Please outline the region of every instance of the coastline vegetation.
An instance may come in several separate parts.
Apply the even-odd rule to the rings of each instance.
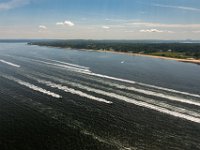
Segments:
[[[196,59],[196,60],[200,59],[200,43],[187,43],[175,41],[164,42],[162,41],[122,41],[116,40],[118,41],[108,40],[48,40],[44,41],[40,41],[30,42],[28,44],[30,45],[47,46],[63,48],[85,49],[91,50],[108,51],[122,52],[127,53],[131,53],[149,55],[165,57],[181,59]]]

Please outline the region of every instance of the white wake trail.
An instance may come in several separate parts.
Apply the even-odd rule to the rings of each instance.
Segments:
[[[200,98],[200,95],[196,94],[192,94],[187,92],[183,92],[171,89],[165,88],[147,84],[142,83],[124,79],[118,78],[100,74],[94,73],[90,71],[88,67],[81,66],[64,62],[58,61],[57,60],[45,59],[43,60],[48,60],[54,62],[58,62],[56,63],[52,63],[44,61],[32,59],[29,60],[31,60],[49,65],[53,65],[59,67],[65,68],[70,70],[73,71],[85,74],[92,76],[109,79],[112,80],[118,81],[131,84],[136,84],[144,86],[169,92],[174,92],[172,93],[180,94],[193,97]],[[160,93],[154,92],[150,90],[144,90],[132,87],[128,87],[119,86],[115,84],[114,86],[123,89],[125,89],[138,92],[144,94],[148,95],[153,96],[159,97],[171,100],[171,101],[175,101],[189,104],[193,105],[200,106],[200,102],[194,101],[190,99],[186,99],[173,96],[167,94],[167,95]],[[11,64],[17,66],[15,67],[20,67],[20,66],[13,64]],[[59,63],[61,64],[58,64]]]
[[[134,84],[137,82],[133,81],[132,81],[124,79],[113,77],[105,75],[98,74],[91,72],[81,72],[85,74],[94,76],[104,78],[113,80],[118,81],[129,83]]]
[[[89,67],[81,66],[64,62],[55,60],[47,59],[45,59],[54,62],[58,62],[56,63],[52,63],[44,61],[34,59],[23,57],[24,59],[28,59],[34,61],[43,63],[49,65],[51,65],[63,68],[69,69],[69,70],[81,73],[88,75],[102,78],[109,79],[113,80],[127,83],[132,84],[137,84],[143,86],[152,88],[162,90],[168,92],[176,93],[177,94],[181,94],[186,96],[190,96],[198,98],[200,98],[200,95],[186,92],[184,92],[172,89],[161,87],[153,85],[143,83],[129,80],[113,77],[105,75],[94,73],[89,70],[90,69]],[[2,63],[7,63],[5,64],[11,65],[16,67],[20,67],[21,66],[12,63],[1,60]],[[7,55],[11,57],[13,56]],[[44,57],[43,59],[45,60]],[[61,64],[58,64],[59,63]]]
[[[196,101],[192,100],[194,99],[185,98],[174,96],[168,95],[170,94],[165,94],[157,92],[156,92],[149,90],[145,90],[138,88],[137,88],[130,86],[126,86],[117,84],[112,82],[113,83],[109,82],[105,82],[101,80],[95,79],[93,80],[96,81],[97,81],[104,84],[104,85],[108,85],[112,87],[118,88],[119,89],[123,89],[136,92],[147,95],[156,97],[161,98],[168,99],[166,100],[172,101],[179,102],[192,105],[199,106],[200,106],[200,102]]]
[[[20,65],[15,64],[4,60],[0,59],[0,62],[11,66],[14,67],[20,68]]]
[[[61,83],[65,83],[70,85],[74,87],[80,88],[81,89],[86,90],[90,92],[95,92],[93,93],[99,94],[113,98],[115,98],[119,97],[118,95],[114,96],[112,96],[116,93],[107,92],[99,89],[92,88],[88,86],[86,86],[81,84],[68,81],[67,81],[66,81],[55,77],[51,79],[54,79]],[[179,112],[188,114],[196,117],[200,117],[200,115],[198,113],[192,112],[188,110],[185,110],[185,109],[173,106],[170,105],[162,102],[158,102],[155,100],[153,100],[149,98],[145,98],[146,99],[146,102],[156,105],[160,106],[165,108],[172,109],[175,111],[179,111]],[[46,81],[43,80],[39,80],[36,79],[36,80],[41,83]],[[140,96],[140,98],[144,98],[144,97]]]
[[[152,85],[142,83],[129,80],[118,78],[105,75],[95,73],[91,72],[80,72],[87,75],[103,78],[108,79],[109,79],[117,81],[119,81],[132,84],[136,84],[148,87],[157,89],[169,92],[172,92],[177,94],[181,94],[186,96],[190,96],[198,98],[200,98],[200,95],[196,94],[194,94],[186,92],[179,91],[171,89],[160,87]]]
[[[173,96],[166,94],[155,92],[147,90],[139,89],[140,88],[130,87],[126,86],[113,83],[105,82],[107,83],[103,83],[110,86],[115,87],[119,89],[123,89],[132,91],[147,95],[156,97],[161,98],[167,99],[167,100],[179,102],[193,105],[198,106],[200,106],[200,102],[194,101],[191,99],[187,99]]]
[[[33,90],[47,95],[51,96],[55,98],[62,98],[62,96],[60,96],[60,95],[49,91],[40,87],[36,86],[32,84],[21,80],[10,76],[3,76],[3,75],[1,76],[7,79],[15,82],[21,85]]]
[[[174,106],[170,107],[170,105],[164,105],[169,107],[171,108],[166,108],[145,102],[136,100],[128,97],[117,94],[104,91],[97,89],[95,89],[85,86],[73,83],[73,85],[71,82],[72,86],[76,86],[82,89],[84,89],[88,91],[98,93],[96,94],[101,94],[105,96],[111,97],[116,99],[121,100],[126,102],[131,103],[135,105],[147,108],[163,113],[167,114],[184,119],[188,120],[193,122],[200,123],[200,118],[199,114],[188,111],[188,112],[189,113],[194,113],[192,114],[196,116],[190,116],[192,115],[182,113],[182,112],[178,112],[179,111],[186,111],[180,108],[175,107]],[[76,90],[67,88],[67,87],[60,84],[52,83],[54,82],[38,79],[37,80],[37,81],[51,87],[60,89],[61,90],[75,94],[80,94],[82,95],[82,93],[79,93],[80,91],[77,93]],[[177,110],[178,111],[174,110],[171,109],[175,109],[177,108]],[[187,111],[185,112],[186,113],[187,113]]]
[[[42,58],[42,59],[54,62],[66,65],[74,67],[81,69],[85,69],[88,70],[91,68],[87,67],[78,65],[65,62],[52,59],[46,59]]]
[[[57,84],[52,82],[38,79],[36,79],[38,82],[44,84],[53,88],[57,88],[57,89],[65,91],[65,92],[81,96],[82,97],[83,97],[94,100],[101,102],[108,103],[106,104],[110,104],[113,102],[109,101],[105,100],[106,99],[96,97],[88,94],[81,91],[70,88],[66,86],[60,85],[62,84]]]
[[[175,93],[184,95],[189,96],[200,98],[200,95],[196,94],[194,94],[186,92],[179,91],[172,89],[165,88],[153,85],[151,85],[143,83],[138,82],[137,84],[148,87],[157,89],[161,90]]]
[[[92,72],[88,69],[84,69],[71,66],[65,65],[66,64],[53,63],[39,60],[31,59],[30,60],[37,62],[44,63],[42,64],[52,65],[58,67],[67,69],[72,71],[79,72],[89,72],[87,73]]]

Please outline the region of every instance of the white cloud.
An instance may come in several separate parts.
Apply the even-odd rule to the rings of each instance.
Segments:
[[[102,26],[103,29],[110,29],[110,27],[108,26]]]
[[[65,21],[64,24],[65,25],[70,26],[71,27],[75,25],[73,22],[69,21]]]
[[[64,26],[65,25],[71,27],[75,26],[76,25],[72,22],[67,20],[63,22],[57,22],[56,25],[60,26]]]
[[[1,2],[0,4],[0,8],[1,12],[3,10],[8,10],[23,6],[29,4],[30,0],[11,0],[7,2]]]
[[[188,11],[195,11],[200,12],[200,9],[192,7],[178,6],[169,5],[157,4],[153,4],[152,6],[166,8],[170,8],[183,10]]]
[[[139,31],[142,32],[148,33],[146,32],[150,33],[155,32],[160,33],[164,32],[163,31],[155,29],[148,29],[144,30],[145,29]]]
[[[174,33],[171,31],[167,31],[155,29],[144,29],[146,30],[142,29],[144,30],[140,30],[140,32],[147,33]]]
[[[127,25],[141,26],[152,27],[152,28],[155,27],[171,28],[200,28],[200,24],[168,24],[158,23],[144,22],[134,22],[132,23],[127,23]]]
[[[46,30],[48,28],[46,26],[42,25],[40,25],[39,28],[41,30]]]

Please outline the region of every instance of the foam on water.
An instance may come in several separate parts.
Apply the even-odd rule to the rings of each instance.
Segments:
[[[200,98],[200,95],[196,94],[194,94],[186,92],[179,91],[172,89],[165,88],[153,85],[151,85],[134,81],[125,79],[118,78],[110,76],[94,73],[90,71],[88,67],[68,63],[55,60],[49,59],[43,59],[46,60],[53,61],[58,63],[53,63],[39,60],[33,59],[31,59],[31,60],[43,63],[49,65],[53,65],[59,67],[65,68],[70,70],[73,71],[85,74],[102,78],[118,81],[131,84],[137,84],[143,86],[157,89],[161,90],[178,94],[187,95],[185,96],[190,96],[198,98]],[[200,106],[199,105],[200,103],[196,102],[191,102],[191,104]],[[177,98],[171,97],[171,99],[175,99]],[[178,102],[181,99],[177,99]],[[28,59],[30,59],[29,57]],[[152,94],[154,94],[153,92]]]
[[[187,92],[183,92],[171,89],[160,87],[152,85],[150,85],[146,84],[133,81],[119,78],[117,78],[105,75],[93,73],[94,72],[81,72],[81,73],[93,76],[104,78],[113,80],[118,81],[119,81],[132,84],[137,84],[148,87],[155,88],[157,89],[166,91],[175,93],[184,95],[188,96],[192,96],[195,97],[200,98],[200,95],[196,94],[189,93]]]
[[[47,60],[51,61],[51,62],[43,61],[35,59],[28,58],[24,57],[21,58],[27,59],[38,62],[59,67],[69,69],[69,70],[81,73],[92,76],[108,79],[122,82],[132,84],[136,84],[147,87],[156,89],[161,90],[178,94],[181,94],[186,96],[190,96],[198,98],[200,98],[200,95],[187,92],[184,92],[172,89],[161,87],[153,85],[151,85],[143,83],[130,80],[118,78],[106,75],[99,74],[91,72],[88,67],[78,65],[65,62],[59,61],[52,59],[44,59],[43,57],[43,60]],[[7,55],[7,56],[12,57],[14,56]],[[56,62],[58,63],[50,63],[52,62]],[[18,64],[16,67],[18,66],[21,67]],[[198,103],[197,105],[199,105]]]
[[[152,104],[142,101],[140,101],[124,96],[114,93],[105,92],[105,91],[97,89],[93,89],[85,86],[85,90],[106,96],[108,96],[114,98],[143,107],[158,111],[167,114],[181,118],[182,118],[195,122],[200,123],[200,118],[196,117],[173,110],[166,108],[161,107],[154,104]],[[52,63],[38,60],[32,60],[35,61],[40,62],[48,65],[52,65],[63,68],[63,67],[68,69],[72,71],[74,71],[92,76],[118,81],[128,83],[135,84],[139,84],[134,81],[127,80],[113,77],[94,73],[89,70],[70,66],[65,64],[64,65],[56,63]],[[63,91],[74,94],[94,100],[111,104],[113,102],[109,101],[108,101],[102,98],[99,98],[92,95],[90,95],[81,91],[73,89],[63,85],[54,83],[50,81],[43,81],[39,79],[38,82],[42,83],[53,88],[56,88]],[[140,89],[137,89],[131,86],[129,90],[133,90],[147,95],[157,96],[162,98],[166,98],[171,100],[178,101],[199,106],[199,103],[184,99],[180,99],[176,97],[171,96],[171,97],[166,96],[160,93],[153,92]],[[53,97],[60,98],[60,96],[48,91],[26,82],[13,78],[12,79],[12,80],[20,84],[30,88],[36,91],[42,92],[42,93],[53,96]],[[174,91],[169,89],[161,88],[163,87],[158,87],[158,89],[179,93],[192,96],[198,96],[200,95],[195,95],[188,93],[178,91]],[[153,88],[157,88],[156,86],[152,86]],[[143,84],[144,86],[148,86],[149,85]],[[79,88],[81,87],[79,84]]]
[[[200,123],[200,116],[198,113],[194,113],[190,111],[187,111],[183,109],[169,105],[165,105],[166,108],[153,104],[147,102],[135,100],[135,99],[124,96],[114,93],[103,91],[98,89],[94,89],[89,87],[74,83],[72,84],[71,82],[72,86],[76,86],[82,89],[84,89],[88,91],[98,93],[96,94],[101,94],[105,96],[111,97],[120,100],[122,100],[129,103],[135,104],[135,105],[147,108],[163,113],[171,115],[177,117],[185,119],[193,122]],[[67,87],[60,84],[52,83],[54,82],[38,79],[37,80],[37,81],[51,87],[66,91],[71,93],[80,95],[81,96],[85,97],[85,95],[83,95],[81,91],[78,91]],[[189,114],[184,114],[187,113]],[[111,103],[110,101],[109,103]],[[190,114],[191,112],[191,116]]]
[[[19,79],[15,78],[11,76],[6,76],[2,75],[2,77],[3,77],[10,80],[15,82],[19,84],[35,91],[48,95],[55,98],[62,98],[62,96],[59,96],[61,95],[55,93],[42,88],[34,85],[30,83],[23,81]]]
[[[143,83],[137,82],[137,84],[148,87],[157,89],[161,90],[175,93],[184,95],[188,96],[192,96],[195,97],[200,98],[200,95],[196,94],[194,94],[186,92],[179,91],[172,89],[165,88],[153,85],[151,85]]]
[[[87,67],[78,65],[65,62],[61,61],[59,61],[52,59],[47,59],[41,58],[44,60],[46,60],[58,63],[70,66],[75,67],[81,69],[85,69],[89,70],[91,68]]]
[[[133,87],[130,87],[126,86],[113,83],[108,83],[110,82],[104,84],[107,84],[113,87],[117,87],[116,88],[128,90],[140,93],[151,96],[153,96],[166,99],[171,101],[175,101],[179,102],[193,105],[198,106],[200,106],[200,102],[195,101],[191,99],[187,99],[173,96],[166,94],[155,92],[149,90],[145,90]]]
[[[44,61],[32,59],[30,59],[36,62],[39,62],[44,64],[51,65],[59,67],[70,70],[70,71],[81,72],[90,72],[90,70],[88,69],[79,68],[64,64],[54,63]]]
[[[60,85],[62,84],[57,84],[50,81],[40,80],[42,79],[38,79],[36,80],[40,83],[42,83],[53,88],[57,88],[57,89],[65,91],[65,92],[81,96],[82,97],[83,97],[94,100],[101,102],[107,103],[110,104],[113,102],[109,101],[108,101],[102,98],[99,98],[88,94],[81,91],[70,88],[66,86]]]
[[[0,62],[11,66],[14,67],[20,68],[20,65],[15,64],[4,60],[0,59]]]

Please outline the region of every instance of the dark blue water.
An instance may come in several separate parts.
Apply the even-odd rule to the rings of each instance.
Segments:
[[[67,150],[109,150],[114,149],[125,150],[132,150],[139,149],[144,150],[161,149],[165,150],[174,149],[179,150],[200,149],[200,94],[200,66],[195,64],[184,63],[176,61],[118,54],[81,50],[52,48],[48,47],[30,46],[25,43],[0,43],[0,150]]]

